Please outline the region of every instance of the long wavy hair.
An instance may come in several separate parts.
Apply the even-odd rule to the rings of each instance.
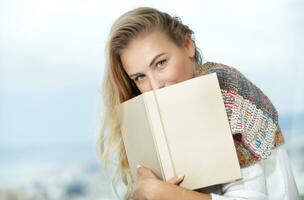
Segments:
[[[127,189],[124,199],[131,200],[132,186],[132,180],[124,146],[122,139],[120,127],[119,113],[114,109],[117,105],[140,94],[140,92],[133,81],[128,76],[124,70],[120,56],[123,49],[128,45],[130,41],[137,38],[142,33],[148,33],[156,30],[166,34],[172,42],[174,42],[178,47],[182,47],[186,36],[189,36],[195,46],[195,53],[194,58],[198,67],[202,64],[202,58],[199,50],[195,44],[193,32],[188,26],[183,24],[179,18],[153,8],[145,7],[141,7],[129,11],[122,15],[114,22],[109,35],[106,50],[106,64],[102,88],[102,93],[104,104],[103,118],[101,124],[100,132],[97,145],[99,154],[106,167],[107,166],[110,155],[116,155],[118,160],[118,164],[115,175],[112,181],[116,180],[117,177],[121,178]],[[115,195],[117,195],[117,191],[114,186]]]

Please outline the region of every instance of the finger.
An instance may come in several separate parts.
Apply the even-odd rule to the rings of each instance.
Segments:
[[[154,174],[150,169],[145,167],[141,165],[137,165],[137,169],[138,175],[146,178],[157,178]]]
[[[177,175],[179,176],[175,176],[167,181],[167,182],[175,185],[179,185],[184,179],[184,175]]]

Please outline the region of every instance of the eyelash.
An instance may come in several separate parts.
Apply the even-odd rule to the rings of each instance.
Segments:
[[[134,78],[135,83],[136,82],[140,81],[138,79],[138,78],[143,77],[146,75],[140,75]]]
[[[166,64],[167,63],[167,59],[162,59],[164,60],[160,60],[156,65],[156,68],[159,64],[163,65],[165,63]],[[162,67],[163,67],[164,66],[162,66]]]

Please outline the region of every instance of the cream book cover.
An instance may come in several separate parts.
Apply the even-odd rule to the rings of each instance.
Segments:
[[[121,113],[121,128],[122,136],[133,180],[137,179],[137,172],[136,165],[140,164],[151,169],[160,179],[166,181],[178,174],[186,174],[181,186],[192,190],[218,184],[229,182],[241,178],[240,168],[225,108],[221,92],[216,73],[198,77],[156,90],[144,93],[123,103],[119,106]]]

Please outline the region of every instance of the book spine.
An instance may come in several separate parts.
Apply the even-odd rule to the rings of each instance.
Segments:
[[[154,91],[153,91],[148,95],[144,95],[144,101],[147,112],[148,118],[150,125],[153,139],[154,139],[155,148],[157,153],[158,158],[162,176],[162,180],[167,181],[171,178],[176,175],[175,169],[172,161],[172,157],[170,151],[167,141],[167,140],[164,127],[162,122],[161,115],[158,102],[157,97]]]

